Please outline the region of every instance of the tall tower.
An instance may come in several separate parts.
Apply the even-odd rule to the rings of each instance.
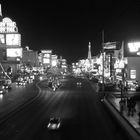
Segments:
[[[89,41],[88,50],[88,59],[91,60],[91,43]]]

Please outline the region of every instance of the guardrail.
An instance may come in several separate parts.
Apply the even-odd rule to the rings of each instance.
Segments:
[[[125,117],[123,117],[113,104],[109,101],[109,99],[105,97],[103,103],[107,106],[105,107],[109,107],[108,108],[116,119],[125,132],[128,136],[129,135],[130,140],[140,140],[140,133],[138,133],[138,132],[129,122]],[[116,98],[114,96],[111,97]]]

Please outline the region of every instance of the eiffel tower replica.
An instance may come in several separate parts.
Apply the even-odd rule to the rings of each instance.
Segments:
[[[91,63],[91,43],[89,41],[88,50],[88,59]]]

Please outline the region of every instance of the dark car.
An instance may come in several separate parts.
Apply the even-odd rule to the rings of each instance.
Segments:
[[[78,87],[81,87],[82,85],[82,83],[80,82],[78,82],[76,83]]]
[[[5,87],[4,86],[4,82],[2,81],[0,81],[0,94],[2,94],[6,93]]]

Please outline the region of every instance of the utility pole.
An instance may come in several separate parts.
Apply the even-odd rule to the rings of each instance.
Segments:
[[[0,66],[5,75],[8,79],[11,79],[7,74],[4,69],[1,63],[0,62]]]
[[[102,30],[102,58],[103,56],[102,61],[103,68],[102,73],[102,93],[103,99],[105,95],[104,90],[104,30]]]

